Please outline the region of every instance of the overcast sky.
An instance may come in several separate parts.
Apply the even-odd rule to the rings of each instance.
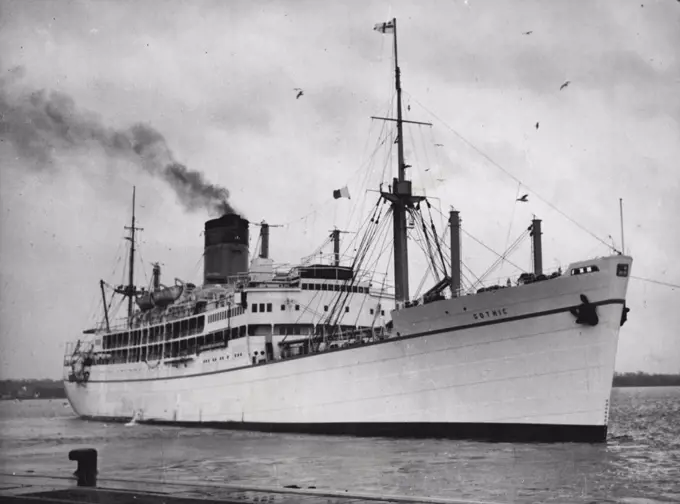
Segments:
[[[620,247],[619,198],[624,200],[626,252],[634,255],[633,275],[680,285],[680,3],[673,1],[372,1],[241,1],[49,2],[1,0],[0,5],[0,46],[1,346],[0,377],[60,377],[64,342],[76,337],[102,314],[98,279],[121,284],[132,187],[136,185],[144,272],[138,273],[139,284],[148,282],[151,261],[161,261],[166,283],[176,277],[200,283],[203,223],[229,191],[229,204],[251,221],[288,225],[272,229],[271,254],[279,262],[295,262],[318,248],[334,225],[348,228],[375,203],[375,193],[362,193],[391,178],[383,169],[385,148],[371,159],[381,125],[369,117],[388,113],[393,93],[391,37],[373,31],[373,24],[397,17],[406,118],[433,123],[433,128],[408,126],[406,151],[416,189],[435,197],[445,213],[453,204],[462,214],[464,230],[499,252],[528,226],[534,213],[543,220],[545,268],[610,253],[593,235]],[[616,370],[680,373],[680,289],[632,279],[629,290],[630,321],[622,328]],[[496,259],[466,235],[463,239],[464,262],[479,276]],[[528,242],[511,259],[515,265],[530,269]],[[353,200],[333,200],[331,191],[348,184]],[[529,193],[529,203],[514,202],[519,193]],[[251,227],[251,244],[256,242],[257,227]],[[297,100],[295,87],[305,91]]]

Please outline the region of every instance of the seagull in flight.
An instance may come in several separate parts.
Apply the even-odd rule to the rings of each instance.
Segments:
[[[528,202],[528,194],[524,194],[524,195],[516,200],[517,201],[524,202]]]
[[[533,31],[526,31],[528,32],[523,32],[523,35],[529,35],[533,33]]]
[[[443,144],[437,143],[435,143],[435,146],[439,147],[443,147]]]
[[[560,90],[560,91],[565,88],[570,84],[570,81],[567,80],[564,84],[561,85]]]
[[[298,92],[296,96],[296,99],[299,99],[304,94],[302,89],[298,88],[293,89]]]

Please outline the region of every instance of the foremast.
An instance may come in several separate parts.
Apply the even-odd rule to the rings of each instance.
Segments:
[[[432,126],[430,123],[403,120],[402,107],[400,69],[398,63],[397,28],[396,17],[390,21],[377,24],[374,28],[378,32],[394,34],[394,42],[395,83],[397,98],[397,155],[398,169],[397,176],[393,181],[389,192],[381,192],[382,197],[391,202],[393,217],[395,298],[398,308],[409,300],[409,274],[406,212],[408,208],[413,208],[414,204],[425,199],[421,196],[413,196],[412,191],[412,185],[410,180],[406,180],[405,172],[407,167],[404,157],[403,124],[408,123]],[[395,119],[374,117],[378,119],[395,121]]]

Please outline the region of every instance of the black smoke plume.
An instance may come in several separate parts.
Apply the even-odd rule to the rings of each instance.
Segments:
[[[105,126],[99,117],[92,113],[78,109],[73,99],[66,94],[41,90],[11,95],[7,87],[7,79],[0,79],[0,140],[8,141],[24,159],[31,160],[39,168],[55,166],[54,152],[81,151],[90,147],[100,146],[109,156],[131,160],[148,173],[164,180],[170,185],[185,208],[192,211],[203,209],[214,215],[237,213],[229,203],[229,191],[225,188],[209,183],[201,172],[189,169],[175,159],[162,134],[150,126],[142,123],[123,129],[117,129]]]

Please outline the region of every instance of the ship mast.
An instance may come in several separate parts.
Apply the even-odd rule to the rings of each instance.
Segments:
[[[392,203],[393,219],[395,300],[400,305],[409,300],[409,284],[408,253],[406,215],[407,208],[412,208],[414,203],[426,199],[419,196],[413,196],[411,181],[406,179],[405,174],[406,166],[404,157],[403,124],[409,123],[432,126],[430,123],[403,120],[402,109],[400,69],[398,63],[397,28],[396,17],[391,22],[383,24],[381,32],[386,33],[386,28],[390,27],[394,37],[394,48],[395,82],[397,97],[397,146],[398,176],[392,180],[391,192],[381,192],[382,196]],[[394,119],[374,117],[372,118],[394,121]]]
[[[135,205],[136,187],[133,186],[132,207],[132,213],[131,226],[125,226],[125,229],[130,230],[130,236],[125,238],[130,241],[129,275],[128,276],[128,285],[124,288],[117,291],[127,297],[128,297],[128,326],[131,325],[133,310],[133,299],[137,293],[134,284],[134,266],[135,244],[135,232],[143,230],[144,229],[135,227]]]

